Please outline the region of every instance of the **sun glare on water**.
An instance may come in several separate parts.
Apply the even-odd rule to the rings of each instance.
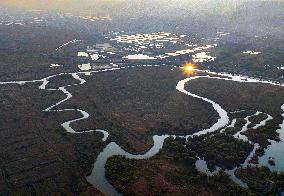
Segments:
[[[186,63],[183,67],[185,73],[188,74],[192,74],[195,70],[195,65],[192,63]]]

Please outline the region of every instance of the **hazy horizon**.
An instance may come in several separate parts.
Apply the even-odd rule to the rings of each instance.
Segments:
[[[176,10],[180,10],[180,9],[189,11],[195,14],[202,13],[200,14],[217,13],[224,13],[231,12],[239,6],[246,2],[273,2],[280,3],[284,2],[283,0],[279,0],[275,1],[271,0],[228,0],[230,1],[222,0],[206,0],[202,1],[194,0],[187,1],[189,0],[101,0],[103,1],[95,0],[51,0],[47,1],[41,0],[28,0],[24,1],[14,0],[3,0],[0,2],[0,6],[24,9],[30,9],[51,10],[67,12],[79,13],[90,12],[101,14],[101,13],[116,14],[120,15],[122,14],[129,15],[139,13],[150,14],[154,14],[160,15],[164,13],[170,14]]]

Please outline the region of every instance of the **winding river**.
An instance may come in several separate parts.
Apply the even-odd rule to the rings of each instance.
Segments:
[[[107,141],[109,134],[107,131],[99,129],[80,132],[76,131],[71,127],[72,123],[88,118],[89,114],[85,111],[79,109],[69,108],[58,110],[56,107],[68,100],[72,98],[72,94],[67,90],[67,87],[78,85],[82,85],[87,82],[79,76],[83,74],[88,75],[95,73],[113,71],[130,68],[135,68],[141,66],[129,66],[125,67],[119,67],[93,71],[69,73],[62,73],[50,76],[39,80],[23,81],[0,82],[0,85],[16,84],[21,85],[28,83],[42,82],[38,89],[54,91],[59,91],[67,95],[64,99],[43,110],[46,112],[55,112],[70,111],[79,112],[82,116],[82,117],[62,123],[62,126],[67,132],[75,134],[82,134],[88,132],[99,132],[103,134],[102,141]],[[105,165],[108,159],[113,156],[118,155],[124,156],[129,159],[147,159],[153,157],[162,149],[165,139],[171,136],[176,137],[181,137],[174,135],[154,135],[153,137],[154,145],[144,154],[132,154],[122,149],[117,143],[113,142],[109,143],[105,148],[98,156],[94,164],[91,174],[86,177],[88,182],[93,185],[93,186],[107,195],[120,195],[115,189],[107,180],[105,176]],[[189,92],[185,89],[185,85],[191,81],[200,78],[216,79],[246,83],[262,83],[274,85],[283,86],[283,84],[276,83],[271,81],[267,81],[241,76],[232,75],[227,73],[218,73],[205,70],[197,70],[196,68],[195,72],[206,73],[209,75],[195,76],[184,79],[178,82],[176,88],[179,92],[195,98],[200,99],[210,104],[218,114],[219,118],[216,123],[209,128],[190,135],[181,136],[187,138],[197,135],[201,135],[219,130],[228,126],[234,126],[235,120],[230,123],[228,113],[217,103],[207,98]],[[276,167],[271,169],[284,170],[284,158],[282,154],[284,146],[284,120],[281,127],[278,131],[281,137],[282,142],[272,144],[266,151],[265,155],[260,158],[260,163],[264,165],[271,156],[275,157]],[[59,76],[69,74],[80,83],[71,84],[53,89],[47,88],[50,79]],[[248,121],[240,132],[235,135],[236,138],[248,141],[248,139],[240,133],[247,130],[247,128],[250,123],[247,116],[246,121]],[[233,170],[227,171],[231,178],[240,185],[245,187],[246,185],[234,176],[234,172],[237,168]],[[246,166],[259,146],[258,144],[254,144],[254,148],[242,166]],[[202,172],[202,167],[206,169],[206,163],[200,159],[196,165],[204,165],[198,169]],[[264,126],[268,120],[273,118],[267,114],[268,118],[254,127]],[[158,65],[140,65],[143,67],[158,67]],[[284,111],[284,105],[280,108]],[[217,75],[215,76],[209,76],[211,75]],[[283,114],[282,113],[284,119],[284,112]]]

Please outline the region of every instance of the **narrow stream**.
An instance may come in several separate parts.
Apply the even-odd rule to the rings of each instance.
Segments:
[[[265,154],[261,157],[259,157],[259,164],[265,166],[269,167],[271,170],[276,171],[280,171],[284,172],[284,120],[283,121],[281,125],[280,123],[280,128],[276,131],[280,134],[279,135],[281,141],[280,142],[272,141],[272,144],[266,149],[265,150]],[[270,159],[274,160],[275,164],[274,166],[269,164],[268,162]],[[283,115],[282,113],[283,119],[284,117],[284,103],[281,108],[283,111]]]

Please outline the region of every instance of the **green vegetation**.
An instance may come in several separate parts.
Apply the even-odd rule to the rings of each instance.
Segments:
[[[75,119],[80,117],[80,113],[69,111],[57,113],[43,113],[42,110],[62,99],[64,95],[48,91],[43,91],[38,89],[38,84],[28,84],[21,87],[17,85],[7,85],[0,87],[1,97],[0,105],[2,116],[0,123],[1,146],[0,165],[0,193],[6,195],[41,195],[47,193],[52,193],[55,195],[71,195],[84,193],[95,194],[99,194],[99,192],[88,184],[84,177],[91,171],[96,155],[103,149],[105,144],[101,140],[102,136],[98,133],[92,134],[79,134],[75,136],[67,132],[61,127],[61,123],[71,119]],[[85,156],[90,158],[86,160]]]
[[[246,120],[243,118],[237,118],[237,120],[234,127],[242,128],[246,123]]]
[[[217,56],[216,61],[210,63],[210,68],[216,71],[225,71],[231,73],[241,74],[266,79],[279,80],[283,80],[282,75],[283,77],[284,71],[276,67],[281,66],[283,62],[283,56],[281,52],[283,47],[282,40],[275,38],[267,38],[263,39],[259,38],[243,38],[247,39],[247,43],[243,44],[228,42],[230,43],[223,44],[215,48],[212,52],[213,55]],[[259,55],[251,55],[243,54],[243,52],[249,49],[252,45],[256,46],[263,45],[260,50],[261,54]]]
[[[225,133],[226,134],[233,135],[241,130],[241,128],[237,127],[227,127],[227,129],[226,127],[224,131]]]
[[[74,194],[79,195],[77,194],[81,194],[90,188],[90,186],[86,181],[86,180],[77,176],[71,176],[70,178],[71,184],[71,188]]]
[[[217,133],[213,135],[209,134],[202,136],[194,137],[189,139],[187,146],[188,148],[193,150],[197,152],[200,157],[204,157],[208,164],[209,168],[215,168],[216,165],[225,168],[231,169],[240,164],[244,162],[244,161],[252,150],[254,146],[246,142],[242,141],[235,138],[231,135],[226,132],[224,133]]]
[[[176,134],[181,135],[190,134],[211,126],[215,123],[218,116],[216,112],[209,104],[181,93],[176,90],[176,85],[179,80],[184,77],[180,71],[171,71],[168,67],[154,68],[142,68],[128,69],[111,72],[100,73],[95,76],[86,77],[87,83],[79,87],[74,86],[67,88],[74,96],[69,100],[60,106],[62,107],[69,108],[76,105],[90,114],[90,118],[73,124],[76,129],[83,129],[91,127],[102,128],[108,131],[113,137],[112,139],[116,141],[125,148],[133,152],[144,151],[152,145],[152,136],[155,134]]]
[[[268,167],[247,167],[249,168],[238,169],[236,172],[236,176],[237,176],[243,181],[248,184],[250,190],[258,194],[259,195],[278,195],[281,189],[283,189],[284,185],[284,173],[271,172]]]
[[[87,136],[76,136],[75,145],[76,150],[78,153],[78,157],[79,155],[77,162],[79,166],[83,169],[86,176],[91,173],[92,168],[98,154],[102,151],[106,144],[105,142],[102,142],[102,137],[101,133],[93,132],[95,133],[89,133],[85,135]]]
[[[260,114],[253,116],[250,117],[249,120],[251,123],[248,127],[250,128],[256,125],[257,124],[258,124],[262,121],[266,119],[267,119],[268,116],[266,114],[260,113]]]
[[[271,159],[269,159],[268,162],[271,166],[275,166],[275,161]]]
[[[152,194],[157,195],[161,194],[172,195],[186,195],[207,194],[220,195],[218,194],[235,195],[249,195],[250,193],[246,190],[233,183],[222,170],[216,175],[209,177],[198,172],[195,167],[196,155],[195,153],[184,146],[184,140],[170,138],[165,141],[164,147],[158,155],[148,160],[130,160],[120,156],[116,156],[109,159],[106,165],[106,175],[109,180],[118,190],[126,195],[139,195]]]
[[[283,104],[284,96],[284,92],[282,87],[265,84],[255,83],[246,83],[245,85],[241,83],[230,81],[225,81],[214,79],[206,79],[203,78],[191,81],[190,85],[187,85],[186,88],[189,91],[208,98],[220,104],[227,111],[231,111],[246,110],[247,112],[236,113],[230,114],[231,118],[243,118],[247,116],[255,113],[255,111],[260,111],[267,114],[271,115],[273,119],[267,122],[265,126],[260,127],[256,130],[250,129],[244,133],[248,138],[252,142],[260,144],[261,148],[257,150],[257,155],[263,154],[265,148],[270,144],[269,140],[279,140],[279,135],[276,131],[279,125],[282,121],[281,112],[282,114],[281,105]],[[263,115],[251,119],[254,121],[259,121],[265,117]],[[236,126],[240,127],[244,122],[244,120],[240,120],[243,122],[237,121]]]
[[[268,139],[272,139],[276,141],[279,141],[279,136],[277,132],[275,131],[278,127],[279,126],[277,123],[276,125],[274,121],[268,121],[264,127],[260,127],[257,129],[250,129],[246,132],[243,134],[247,135],[250,140],[256,143],[259,143],[262,147],[266,147],[270,144],[268,140]]]

